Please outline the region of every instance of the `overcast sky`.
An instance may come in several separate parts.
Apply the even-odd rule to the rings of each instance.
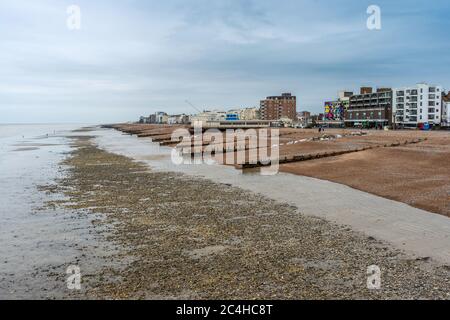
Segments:
[[[339,89],[355,90],[362,85],[385,86],[402,86],[424,81],[450,88],[450,1],[379,0],[280,0],[276,1],[190,0],[141,1],[135,0],[108,1],[98,0],[0,0],[0,122],[87,122],[92,123],[135,120],[141,115],[159,111],[171,113],[196,113],[184,100],[188,100],[200,109],[225,109],[259,105],[260,98],[289,91],[298,96],[298,110],[322,111],[324,101],[335,99]],[[381,8],[382,29],[369,31],[366,26],[367,9],[373,3]],[[66,8],[73,3],[81,8],[81,30],[68,30]]]

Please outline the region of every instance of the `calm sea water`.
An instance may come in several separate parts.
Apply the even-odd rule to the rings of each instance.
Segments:
[[[56,277],[47,277],[51,273],[61,274],[63,279],[66,266],[76,263],[80,248],[96,241],[88,234],[89,220],[76,217],[74,213],[51,209],[36,210],[53,197],[37,190],[37,186],[51,184],[61,173],[59,163],[71,149],[65,136],[72,130],[80,127],[80,125],[0,125],[0,299],[29,298],[33,299],[63,297],[67,294],[65,282],[50,281]]]

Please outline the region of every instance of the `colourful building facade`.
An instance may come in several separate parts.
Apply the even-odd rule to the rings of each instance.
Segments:
[[[345,116],[346,107],[344,103],[340,101],[333,101],[331,102],[325,102],[325,110],[324,114],[325,120],[334,121],[343,121]]]

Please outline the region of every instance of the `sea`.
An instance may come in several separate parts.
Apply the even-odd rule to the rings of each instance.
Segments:
[[[68,292],[65,273],[68,267],[76,264],[83,247],[95,244],[97,240],[89,233],[90,218],[81,218],[74,213],[52,208],[43,208],[46,201],[53,200],[61,195],[51,195],[39,190],[39,186],[54,184],[56,179],[63,175],[65,170],[59,164],[71,150],[70,143],[65,136],[81,125],[69,124],[0,124],[0,299],[37,299],[60,298],[67,296]]]

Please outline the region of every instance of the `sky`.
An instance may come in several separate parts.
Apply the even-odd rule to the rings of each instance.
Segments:
[[[357,91],[360,86],[399,87],[425,82],[450,88],[450,44],[448,40],[450,0],[425,1],[413,0],[201,0],[109,0],[0,0],[0,123],[104,123],[137,120],[139,116],[159,111],[191,114],[204,109],[226,110],[239,107],[259,106],[259,101],[267,96],[290,92],[297,96],[297,109],[321,113],[325,101],[336,99],[339,89]],[[381,30],[367,29],[369,5],[379,5],[381,16]],[[80,9],[80,29],[71,30],[66,23],[74,16],[66,10],[74,4]],[[186,101],[190,101],[196,108],[191,107]]]

